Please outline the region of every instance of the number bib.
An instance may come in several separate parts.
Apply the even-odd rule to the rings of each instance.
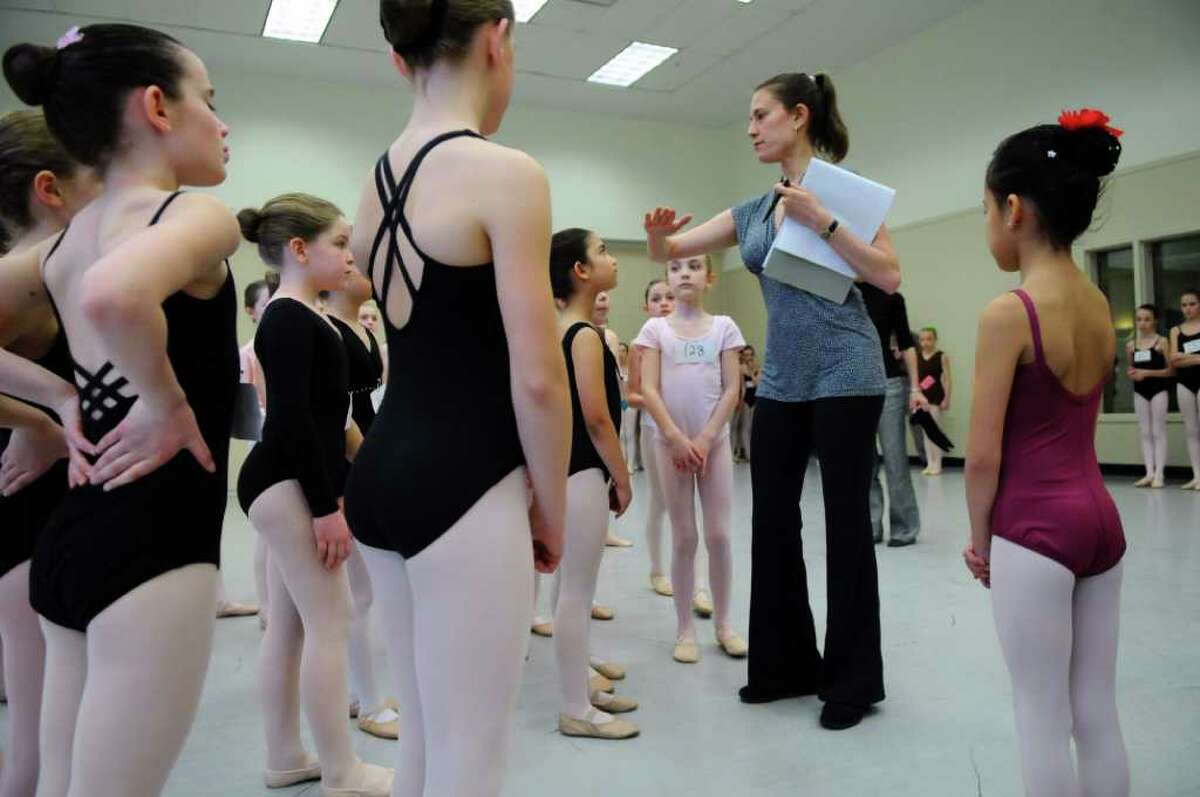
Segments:
[[[1200,339],[1184,342],[1183,349],[1184,353],[1191,354],[1200,353]]]
[[[678,364],[716,363],[717,359],[717,352],[715,343],[707,338],[699,340],[681,340],[676,344],[674,362]]]
[[[1151,351],[1147,350],[1139,350],[1134,352],[1134,363],[1143,363],[1150,362],[1152,357]]]

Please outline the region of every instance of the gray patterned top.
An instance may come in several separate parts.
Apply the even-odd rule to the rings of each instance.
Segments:
[[[763,273],[763,265],[775,236],[774,220],[764,219],[774,195],[773,191],[732,208],[742,260],[759,280],[767,312],[767,336],[763,371],[757,395],[762,398],[788,402],[801,402],[833,397],[883,395],[887,389],[879,337],[867,313],[860,291],[855,286],[846,302],[840,305],[774,279]]]

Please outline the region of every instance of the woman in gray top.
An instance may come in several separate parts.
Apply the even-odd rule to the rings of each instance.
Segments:
[[[797,187],[815,154],[837,163],[847,154],[848,136],[837,109],[835,90],[828,76],[795,73],[776,76],[760,85],[753,94],[748,132],[759,161],[780,164],[784,179],[773,191],[725,211],[691,231],[680,232],[693,217],[660,207],[644,218],[651,258],[663,263],[737,245],[745,264],[759,279],[767,310],[767,342],[752,437],[753,526],[749,682],[739,693],[747,704],[817,693],[825,703],[820,722],[830,730],[856,726],[871,705],[884,700],[877,577],[868,499],[875,450],[874,442],[886,386],[879,340],[857,288],[841,305],[776,280],[762,271],[764,261],[784,216],[818,231],[857,272],[859,279],[892,293],[899,288],[900,266],[885,226],[870,242],[839,226],[813,194]],[[828,585],[828,616],[824,661],[818,651],[802,553],[800,499],[806,467],[814,451],[820,460],[826,517]]]

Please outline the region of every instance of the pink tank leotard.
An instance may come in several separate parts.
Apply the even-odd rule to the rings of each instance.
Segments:
[[[1046,363],[1038,316],[1031,298],[1022,290],[1016,291],[1028,314],[1035,351],[1035,362],[1017,366],[1005,420],[1002,461],[998,490],[991,516],[992,534],[1059,562],[1080,578],[1106,572],[1121,561],[1126,545],[1119,513],[1104,484],[1095,452],[1094,437],[1105,380],[1084,396],[1067,391]]]

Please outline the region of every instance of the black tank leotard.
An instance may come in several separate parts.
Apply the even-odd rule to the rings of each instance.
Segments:
[[[921,389],[925,397],[932,405],[939,406],[945,399],[945,393],[942,378],[944,370],[943,359],[943,352],[937,351],[928,360],[918,351],[916,356],[919,383],[923,386],[927,378],[933,378],[933,383],[927,388],[922,386]]]
[[[167,321],[167,356],[218,468],[209,474],[186,449],[142,479],[105,493],[99,485],[69,490],[37,541],[32,563],[30,592],[32,607],[50,622],[82,632],[97,615],[122,596],[164,573],[195,563],[219,564],[221,531],[227,498],[228,445],[239,373],[236,332],[237,300],[232,271],[226,264],[227,276],[216,296],[202,300],[181,291],[169,296],[161,305]],[[112,362],[106,362],[93,374],[74,362],[76,383],[79,388],[85,436],[94,443],[118,425],[137,398],[120,393],[128,380],[114,374]],[[179,192],[168,197],[149,223],[154,225]]]
[[[1159,393],[1170,389],[1173,382],[1170,378],[1162,377],[1151,377],[1133,383],[1134,391],[1147,400],[1151,400]],[[1140,370],[1164,370],[1168,367],[1165,356],[1157,347],[1159,339],[1157,338],[1149,350],[1137,349],[1135,344],[1135,353],[1139,351],[1150,351],[1150,360],[1145,363],[1133,363],[1134,368]]]
[[[591,324],[584,322],[577,322],[568,328],[563,338],[562,346],[566,362],[572,405],[572,443],[568,475],[572,475],[591,468],[601,468],[606,481],[611,479],[611,474],[591,440],[583,414],[576,377],[572,349],[574,339],[581,330],[590,329],[598,335],[603,352],[603,364],[606,399],[610,416],[618,433],[621,427],[620,377],[616,360],[606,342],[603,333]]]
[[[1176,377],[1179,384],[1192,393],[1200,393],[1200,366],[1176,367]],[[1190,341],[1200,340],[1200,332],[1188,335],[1180,328],[1177,340],[1179,353],[1184,353],[1184,345]]]
[[[238,499],[246,513],[260,494],[277,483],[297,479],[313,517],[322,517],[337,512],[345,460],[345,428],[349,402],[346,359],[340,334],[314,311],[297,300],[281,297],[269,302],[256,331],[254,345],[266,383],[267,406],[261,441],[251,450],[238,477]]]
[[[10,497],[0,496],[0,578],[14,567],[31,558],[37,538],[52,513],[61,501],[67,489],[67,460],[64,458],[55,463],[44,474]],[[72,381],[72,363],[64,331],[60,325],[50,350],[34,362],[65,380]],[[0,453],[7,447],[11,431],[3,428],[0,432]],[[58,424],[60,418],[48,408],[31,404],[44,412]],[[51,250],[51,255],[61,241],[61,237]]]
[[[351,401],[351,415],[363,436],[367,434],[374,420],[376,413],[371,395],[382,384],[383,366],[381,352],[374,334],[369,330],[365,330],[370,344],[365,346],[353,328],[337,317],[330,315],[329,320],[336,326],[342,337],[348,366],[348,385]]]
[[[435,137],[415,155],[397,186],[386,152],[375,166],[376,185],[384,213],[368,264],[371,277],[379,247],[387,245],[381,291],[376,292],[389,346],[389,385],[374,424],[356,458],[347,483],[345,504],[348,522],[356,538],[368,546],[394,550],[407,558],[414,557],[451,528],[485,493],[524,462],[512,399],[509,352],[498,301],[494,264],[459,267],[445,265],[424,254],[414,239],[403,209],[415,176],[427,153],[442,142],[462,136],[479,136],[471,131],[459,131]],[[388,288],[396,271],[400,272],[413,303],[405,326],[396,328],[387,314]],[[402,234],[424,264],[419,289],[402,259],[397,239]]]

